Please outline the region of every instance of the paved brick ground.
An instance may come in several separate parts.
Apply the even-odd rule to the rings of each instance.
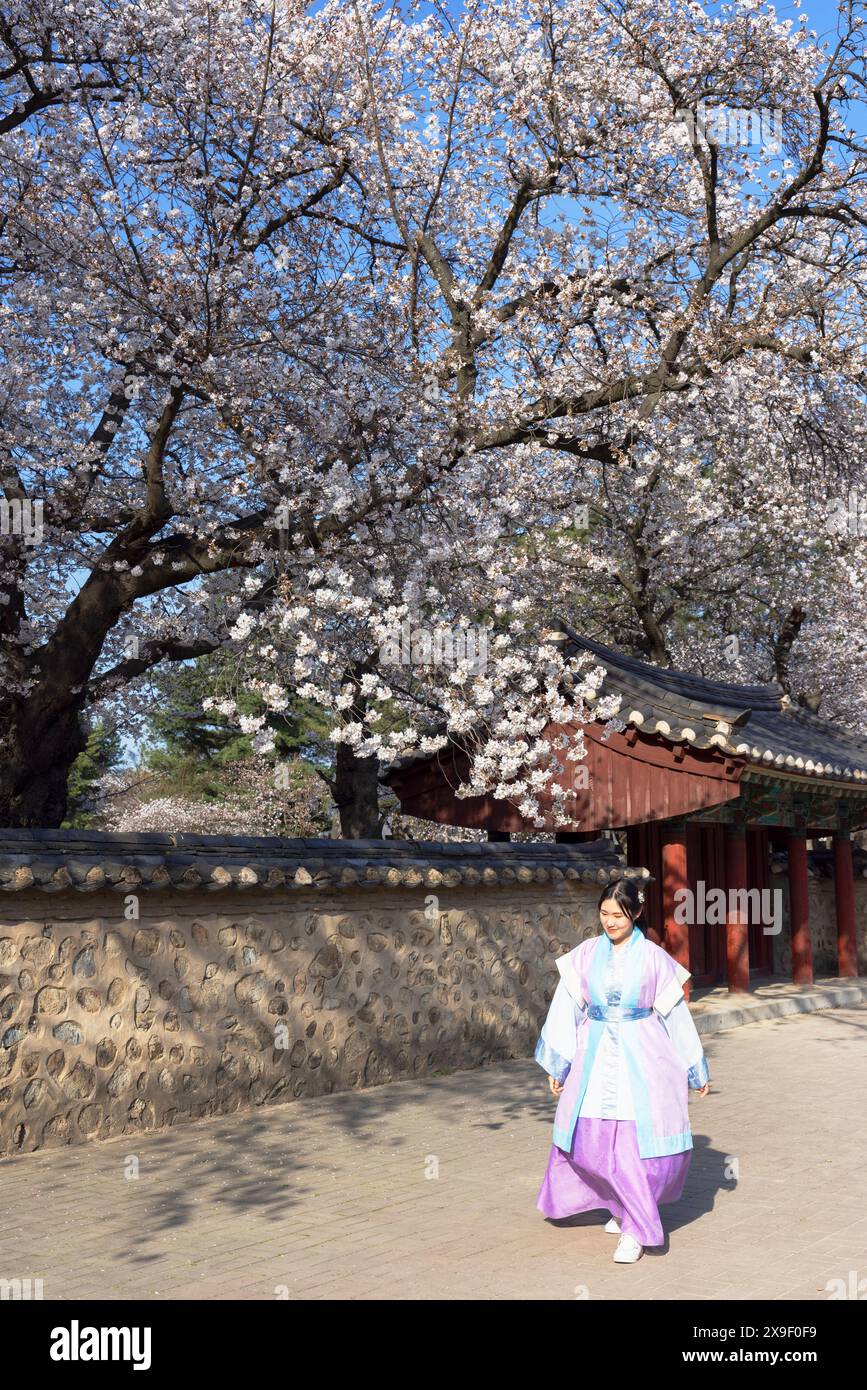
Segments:
[[[534,1209],[549,1147],[553,1109],[541,1070],[530,1060],[208,1120],[146,1137],[20,1156],[0,1164],[1,1278],[43,1277],[45,1299],[267,1299],[276,1297],[328,1299],[424,1299],[720,1298],[827,1299],[829,1279],[854,1287],[867,1275],[867,1224],[862,1167],[867,1133],[864,1068],[867,1045],[867,1005],[760,1022],[705,1038],[713,1092],[690,1102],[695,1149],[684,1198],[662,1209],[668,1244],[630,1267],[612,1264],[615,1238],[601,1230],[608,1213],[589,1214],[554,1226]],[[130,1155],[138,1159],[139,1177],[125,1177]]]

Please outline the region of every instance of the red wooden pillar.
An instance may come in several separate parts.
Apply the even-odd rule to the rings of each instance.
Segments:
[[[727,982],[729,993],[749,992],[749,928],[746,892],[748,888],[747,842],[745,825],[729,824],[725,830],[725,845],[726,851],[725,874],[727,897],[726,936],[726,956]],[[743,895],[739,900],[734,898],[734,894],[739,892]]]
[[[837,937],[838,977],[857,977],[858,973],[852,852],[852,842],[848,832],[840,831],[833,835],[833,849]]]
[[[811,984],[813,980],[812,949],[809,920],[809,884],[807,864],[806,835],[803,829],[789,828],[787,834],[790,934],[792,958],[792,979],[795,984]]]
[[[662,828],[661,858],[662,862],[662,911],[665,945],[670,954],[688,970],[690,966],[689,931],[691,912],[684,910],[683,903],[691,900],[682,896],[675,902],[675,892],[691,889],[688,874],[686,834],[685,826],[673,825]],[[684,994],[689,998],[691,980],[684,984]]]

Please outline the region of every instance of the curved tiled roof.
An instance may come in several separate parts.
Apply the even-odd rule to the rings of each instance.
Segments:
[[[565,622],[557,625],[567,638],[567,650],[583,649],[597,656],[607,673],[600,693],[622,695],[620,718],[645,734],[660,737],[672,744],[684,742],[695,748],[717,748],[761,769],[787,772],[828,781],[863,783],[867,789],[867,740],[857,734],[789,702],[779,684],[751,685],[712,681],[689,673],[658,667],[627,656],[573,631]]]
[[[377,887],[421,889],[544,883],[565,879],[601,885],[623,874],[642,878],[642,870],[626,870],[610,840],[583,844],[470,842],[414,842],[394,840],[325,840],[270,837],[173,835],[45,830],[0,830],[0,890],[13,893],[37,889],[44,892],[113,890],[125,894],[141,891],[311,890]]]

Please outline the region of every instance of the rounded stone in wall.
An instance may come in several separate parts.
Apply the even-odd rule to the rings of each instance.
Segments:
[[[22,1002],[20,994],[11,992],[0,999],[0,1021],[7,1022],[12,1019],[19,1009]]]
[[[110,1017],[109,1024],[113,1029],[120,1029],[123,1024],[123,1019],[121,1013],[115,1013]]]
[[[134,955],[140,958],[147,958],[154,955],[158,951],[160,943],[159,933],[155,928],[144,927],[137,930],[133,938],[132,949]]]
[[[99,992],[91,988],[81,988],[77,994],[77,999],[80,1006],[88,1013],[96,1013],[100,1010],[102,1003]]]
[[[18,986],[21,991],[27,993],[33,990],[35,983],[35,979],[32,973],[28,970],[22,970],[18,976]]]
[[[77,1125],[80,1132],[87,1137],[93,1137],[97,1133],[102,1122],[102,1108],[98,1105],[90,1104],[83,1107],[78,1116]]]
[[[282,933],[278,929],[273,929],[269,939],[269,949],[273,954],[282,951],[285,947],[285,939]]]
[[[44,968],[54,959],[55,947],[52,941],[44,937],[33,937],[26,939],[21,948],[21,954],[23,958],[37,967]]]
[[[316,978],[334,979],[340,972],[343,965],[342,953],[336,939],[332,938],[318,950],[310,963],[309,974]]]
[[[0,1078],[4,1078],[9,1075],[13,1068],[17,1059],[17,1052],[11,1045],[9,1048],[0,1051]],[[13,1032],[17,1030],[9,1030],[9,1032]]]
[[[209,939],[207,926],[200,922],[193,922],[191,932],[193,939],[198,945],[207,945]]]
[[[147,1046],[148,1056],[152,1060],[159,1060],[164,1054],[164,1047],[162,1041],[156,1036],[153,1035],[149,1038]]]
[[[125,1054],[128,1059],[133,1060],[139,1060],[142,1055],[142,1048],[138,1041],[134,1038],[129,1038],[125,1046]]]
[[[88,946],[78,953],[75,957],[72,964],[72,970],[74,975],[81,975],[85,977],[93,977],[96,971],[93,950]]]
[[[96,1049],[96,1062],[98,1067],[106,1068],[112,1065],[117,1055],[117,1047],[112,1039],[106,1037],[99,1040]]]
[[[82,1043],[83,1039],[83,1033],[80,1027],[75,1023],[70,1020],[66,1020],[52,1028],[53,1036],[59,1041],[72,1045],[78,1045]]]
[[[48,978],[54,983],[61,981],[66,974],[66,966],[64,965],[55,963],[48,967]]]
[[[120,978],[114,978],[110,984],[107,993],[107,1001],[110,1006],[115,1007],[122,1001],[126,993],[127,987],[126,983]]]
[[[393,1079],[393,1069],[388,1059],[374,1049],[370,1051],[365,1063],[364,1072],[365,1081],[369,1084],[376,1084]]]
[[[215,1082],[218,1087],[229,1084],[237,1079],[240,1069],[240,1063],[238,1058],[232,1054],[224,1051],[215,1075]]]
[[[266,977],[262,971],[244,976],[235,983],[235,995],[239,1002],[245,1005],[258,1003],[265,996],[267,985]]]
[[[45,1092],[45,1082],[35,1079],[30,1081],[24,1089],[23,1096],[23,1103],[26,1109],[32,1108],[40,1103]]]
[[[39,1065],[39,1056],[30,1054],[22,1056],[21,1065],[22,1075],[26,1078],[32,1077],[38,1069]]]
[[[67,1098],[74,1100],[84,1100],[90,1097],[96,1085],[96,1072],[79,1058],[63,1082],[63,1090]]]
[[[225,926],[219,930],[218,939],[221,945],[227,948],[232,947],[236,944],[238,935],[235,926]]]
[[[65,1051],[62,1048],[53,1050],[46,1059],[46,1069],[51,1076],[56,1079],[60,1077],[66,1065]]]
[[[15,942],[10,938],[2,938],[0,941],[0,968],[10,965],[15,959],[18,954],[18,948]]]
[[[42,1143],[44,1147],[60,1146],[66,1144],[69,1138],[69,1121],[67,1116],[59,1114],[52,1117],[45,1125],[42,1132]]]
[[[50,1015],[63,1013],[67,1007],[68,999],[66,990],[51,986],[45,986],[36,994],[36,1006],[38,1011]]]
[[[175,1077],[169,1068],[165,1068],[160,1071],[158,1078],[158,1083],[162,1090],[169,1092],[175,1091]]]
[[[176,930],[169,931],[169,938],[172,946],[177,950],[186,949],[186,941],[182,933]]]
[[[190,967],[189,958],[185,955],[176,955],[174,962],[174,968],[177,979],[182,980],[187,976]]]
[[[154,1109],[146,1100],[138,1099],[131,1103],[128,1109],[128,1125],[134,1128],[153,1128],[155,1121]]]
[[[110,931],[106,933],[104,940],[104,953],[109,956],[120,955],[123,951],[124,945],[122,937],[116,931]]]
[[[109,1078],[106,1087],[108,1094],[113,1098],[117,1098],[132,1085],[132,1074],[130,1069],[125,1063],[121,1063]]]
[[[177,1013],[170,1012],[165,1015],[164,1022],[164,1028],[168,1031],[179,1031],[179,1018]]]

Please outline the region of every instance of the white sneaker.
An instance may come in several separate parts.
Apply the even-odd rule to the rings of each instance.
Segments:
[[[616,1219],[613,1216],[606,1224],[604,1227],[605,1232],[612,1233],[621,1234],[621,1229]]]
[[[615,1262],[626,1263],[636,1262],[642,1256],[644,1247],[628,1234],[622,1233],[613,1257]]]

